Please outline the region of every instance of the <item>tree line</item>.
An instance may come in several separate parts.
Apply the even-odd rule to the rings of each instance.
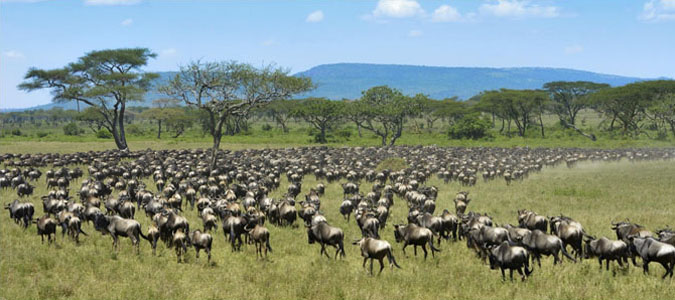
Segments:
[[[156,54],[145,48],[126,48],[120,49],[93,51],[62,68],[46,70],[31,67],[19,88],[27,91],[50,89],[55,102],[81,102],[89,106],[80,114],[57,117],[74,119],[87,124],[93,130],[105,129],[110,132],[118,148],[128,150],[125,127],[130,116],[152,120],[157,123],[157,136],[161,138],[162,128],[177,136],[197,122],[212,136],[214,153],[219,147],[223,135],[247,129],[250,118],[264,116],[273,120],[286,133],[290,119],[301,119],[316,129],[315,141],[321,143],[327,142],[327,134],[345,122],[354,123],[360,136],[363,131],[369,131],[380,139],[383,146],[394,145],[404,132],[406,126],[420,130],[433,128],[440,119],[450,125],[449,136],[457,138],[481,138],[491,127],[499,134],[525,136],[533,129],[544,138],[546,134],[543,115],[556,115],[561,126],[573,129],[594,141],[597,137],[578,126],[578,113],[583,110],[593,110],[602,116],[604,129],[608,131],[619,131],[622,135],[635,136],[654,131],[661,133],[669,131],[675,136],[675,80],[659,80],[638,82],[616,87],[590,82],[550,82],[535,90],[520,90],[504,89],[484,92],[466,101],[459,101],[455,98],[435,100],[423,94],[407,95],[387,86],[377,86],[364,91],[359,99],[335,101],[322,98],[290,100],[305,92],[312,90],[315,85],[310,78],[291,76],[289,70],[272,65],[258,67],[233,61],[219,62],[206,62],[196,61],[183,66],[175,77],[154,87],[150,84],[159,75],[141,70]],[[136,113],[128,111],[130,103],[142,101],[145,93],[152,88],[157,90],[166,97],[155,101],[152,108]],[[3,116],[3,122],[15,122],[20,118],[53,120],[55,116],[36,113],[13,113]]]

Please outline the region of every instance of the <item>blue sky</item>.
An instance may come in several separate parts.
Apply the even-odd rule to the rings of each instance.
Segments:
[[[403,0],[359,1],[184,1],[94,0],[50,1],[28,0],[0,0],[0,108],[18,108],[48,103],[51,97],[47,91],[27,93],[15,89],[29,67],[50,68],[62,67],[91,50],[126,47],[148,47],[159,55],[147,65],[147,70],[158,71],[177,70],[179,65],[195,60],[235,60],[259,65],[272,62],[298,73],[319,64],[346,62],[455,66],[508,67],[532,66],[572,68],[612,74],[645,77],[675,77],[675,0],[545,0],[425,1]]]

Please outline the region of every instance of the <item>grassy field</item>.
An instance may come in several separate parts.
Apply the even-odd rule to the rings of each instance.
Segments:
[[[232,253],[220,229],[214,233],[213,262],[207,265],[205,256],[195,260],[194,249],[189,249],[186,263],[177,264],[174,251],[159,244],[156,256],[152,256],[149,244],[144,240],[137,256],[128,239],[122,239],[119,253],[112,252],[110,236],[101,236],[89,223],[82,228],[90,235],[82,238],[80,245],[60,236],[54,245],[41,244],[34,225],[25,231],[11,221],[5,210],[0,217],[0,298],[9,299],[128,299],[244,299],[540,299],[544,298],[567,299],[672,299],[673,280],[660,280],[663,269],[653,264],[650,276],[644,276],[640,268],[633,267],[622,269],[615,266],[608,272],[599,270],[596,260],[552,266],[552,257],[545,260],[526,282],[502,282],[498,270],[491,270],[468,250],[463,242],[441,244],[442,252],[434,259],[402,255],[400,244],[395,244],[392,224],[405,221],[406,208],[402,199],[396,202],[387,226],[380,235],[391,242],[402,270],[385,269],[381,276],[370,277],[361,266],[362,259],[357,248],[348,243],[361,235],[353,220],[349,224],[337,213],[343,190],[336,184],[330,184],[322,198],[322,210],[331,224],[345,229],[347,258],[337,261],[319,256],[319,245],[308,245],[304,228],[279,228],[270,225],[272,252],[267,260],[256,259],[254,246],[244,246],[242,253]],[[616,163],[584,162],[571,169],[564,167],[548,168],[508,187],[500,180],[463,189],[456,182],[446,185],[434,178],[428,183],[440,187],[436,211],[453,207],[452,199],[459,190],[469,190],[473,199],[468,210],[488,212],[498,224],[516,223],[516,209],[528,208],[549,215],[563,213],[580,221],[591,234],[616,238],[609,225],[611,221],[627,217],[653,230],[673,223],[673,183],[675,179],[675,162],[651,162],[631,163],[625,161]],[[36,217],[43,211],[39,196],[46,193],[43,176],[32,200],[36,205]],[[202,227],[195,211],[186,211],[193,228]],[[0,193],[3,204],[16,198],[13,191],[5,190]],[[141,211],[136,217],[146,231],[150,221]],[[317,183],[312,176],[307,176],[303,185],[307,189]],[[363,184],[362,190],[370,190],[370,184]],[[285,180],[280,190],[285,191]],[[70,187],[80,186],[75,181]]]

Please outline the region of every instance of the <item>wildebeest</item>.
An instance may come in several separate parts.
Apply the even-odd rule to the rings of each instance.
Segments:
[[[20,197],[28,196],[32,195],[34,190],[35,186],[32,185],[28,183],[22,183],[18,185],[17,190],[17,195]]]
[[[505,269],[509,269],[511,282],[513,279],[513,270],[517,270],[522,277],[523,280],[532,273],[532,269],[528,270],[529,264],[529,252],[523,247],[510,245],[508,241],[504,241],[499,246],[491,246],[489,249],[488,256],[491,269],[496,269],[498,266],[501,270],[503,280],[505,280]]]
[[[350,216],[354,208],[353,204],[350,200],[346,199],[341,203],[339,210],[342,216],[349,222]]]
[[[444,209],[442,214],[441,217],[443,221],[443,231],[444,231],[446,235],[446,240],[449,236],[451,232],[452,233],[453,239],[456,240],[458,239],[458,234],[457,236],[459,220],[457,216],[452,214],[446,209]]]
[[[463,215],[465,211],[467,206],[471,199],[468,196],[469,192],[463,191],[459,191],[461,192],[458,192],[454,200],[456,211],[457,216],[461,216]]]
[[[160,233],[158,228],[153,224],[148,229],[147,236],[142,237],[144,238],[150,243],[154,256],[156,252],[157,243],[160,238]]]
[[[659,230],[655,233],[657,233],[659,241],[665,243],[675,246],[675,233],[669,228],[665,229]]]
[[[140,251],[140,241],[139,236],[140,236],[147,240],[148,238],[142,233],[140,225],[136,220],[124,219],[118,216],[113,216],[97,215],[94,223],[96,230],[100,231],[104,234],[110,234],[113,239],[113,249],[117,249],[119,240],[119,236],[130,238],[133,246],[135,246],[138,254]]]
[[[664,278],[669,274],[672,279],[673,275],[673,270],[675,266],[675,247],[669,244],[663,243],[651,237],[646,237],[646,238],[635,236],[629,236],[631,251],[637,253],[643,260],[643,270],[645,274],[648,274],[649,269],[648,268],[649,263],[653,261],[660,263],[667,272],[661,277]]]
[[[34,221],[37,225],[37,234],[41,236],[42,243],[44,243],[44,235],[48,235],[48,243],[51,244],[52,240],[52,233],[54,236],[54,240],[56,237],[56,233],[57,221],[54,219],[49,217],[49,215],[45,215]]]
[[[570,245],[574,251],[575,258],[583,259],[583,250],[582,246],[583,242],[583,237],[585,233],[582,225],[578,222],[568,217],[562,215],[558,217],[556,216],[550,218],[550,225],[551,233],[561,238],[565,246]]]
[[[336,248],[335,259],[339,254],[343,257],[345,256],[345,252],[343,243],[344,235],[342,229],[335,227],[331,226],[325,222],[321,222],[307,227],[308,243],[312,244],[315,242],[319,243],[321,247],[320,255],[323,254],[330,258],[325,248],[326,244],[332,246]]]
[[[247,220],[243,217],[239,216],[235,216],[229,215],[223,221],[223,232],[227,241],[229,234],[229,240],[231,244],[232,251],[240,251],[242,243],[241,235],[246,233],[245,227],[247,224]],[[235,241],[239,242],[235,245]]]
[[[371,212],[359,211],[355,216],[363,237],[368,237],[379,238],[379,233],[380,223],[375,214]]]
[[[263,249],[264,251],[264,257],[267,257],[267,253],[272,251],[270,244],[270,234],[268,229],[261,225],[257,224],[252,228],[245,228],[250,238],[254,242],[256,249],[256,257],[260,256],[260,258],[263,258]]]
[[[615,231],[618,239],[622,240],[628,244],[628,236],[635,236],[643,238],[649,237],[653,237],[653,233],[642,226],[642,225],[631,223],[627,220],[628,221],[624,221],[616,223],[612,222],[611,225],[611,229]]]
[[[188,243],[187,237],[184,232],[183,234],[183,230],[184,229],[180,228],[178,230],[174,232],[171,243],[175,249],[177,257],[177,262],[179,263],[181,262],[181,258],[183,258],[183,262],[185,262],[185,260],[184,256],[187,251],[187,247]]]
[[[584,239],[585,243],[585,258],[597,257],[601,269],[602,267],[602,261],[606,260],[606,269],[609,270],[609,264],[611,260],[615,260],[623,268],[623,262],[628,262],[629,253],[629,249],[626,243],[621,240],[610,240],[605,237],[596,240],[593,236],[589,236]]]
[[[199,254],[201,249],[205,250],[208,256],[207,262],[210,262],[211,256],[211,251],[212,243],[213,239],[211,235],[207,233],[203,233],[199,230],[195,230],[189,234],[187,239],[188,245],[193,246],[196,251],[196,258],[199,258]]]
[[[359,245],[361,252],[362,257],[364,257],[363,264],[364,269],[368,259],[370,259],[370,274],[372,275],[373,264],[373,260],[377,259],[380,264],[380,270],[378,274],[381,273],[384,268],[383,260],[386,255],[389,262],[391,268],[396,267],[400,269],[400,267],[397,263],[393,255],[391,245],[387,241],[383,240],[376,239],[368,237],[365,237],[353,242],[354,245]]]
[[[297,211],[294,205],[289,202],[290,201],[285,200],[280,203],[278,207],[279,213],[279,217],[278,221],[280,226],[286,225],[288,226],[293,224],[297,218]]]
[[[535,228],[531,233],[524,236],[521,242],[532,254],[533,259],[537,258],[538,265],[541,267],[540,259],[542,254],[547,256],[552,255],[554,258],[554,265],[563,260],[558,256],[560,252],[569,259],[575,262],[576,261],[566,250],[561,239],[558,237],[553,235],[549,235]]]
[[[12,203],[8,204],[3,208],[9,210],[10,217],[18,224],[19,222],[23,221],[23,227],[27,229],[30,224],[34,214],[34,208],[33,204],[28,202],[26,203],[20,203],[19,200],[14,200]]]
[[[428,252],[425,245],[429,245],[433,258],[434,256],[434,252],[440,252],[440,250],[434,247],[433,242],[434,235],[430,229],[413,224],[401,225],[396,224],[394,230],[394,235],[397,243],[403,242],[403,246],[402,250],[405,255],[405,248],[409,245],[414,245],[414,255],[417,256],[417,246],[421,246],[424,253],[424,259],[426,260]]]
[[[81,233],[85,235],[86,236],[87,235],[81,228],[81,219],[76,216],[72,216],[68,221],[67,227],[69,236],[77,243],[79,243],[79,234]]]
[[[518,210],[518,222],[521,228],[526,228],[532,230],[537,229],[543,231],[541,232],[546,232],[548,228],[548,220],[543,216],[537,215],[535,212],[526,210]]]

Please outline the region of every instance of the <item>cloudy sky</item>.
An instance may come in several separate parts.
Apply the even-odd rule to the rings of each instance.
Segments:
[[[42,1],[38,0],[0,0],[0,108],[28,107],[50,102],[49,92],[24,93],[16,88],[29,67],[50,68],[62,67],[91,50],[126,47],[148,47],[159,55],[146,68],[153,71],[176,70],[179,65],[195,60],[235,60],[257,64],[274,62],[297,72],[325,63],[350,62],[452,66],[510,67],[531,66],[572,68],[612,74],[645,77],[675,77],[675,0],[484,0],[446,0],[426,1],[404,0],[356,1],[191,1],[89,0]]]

